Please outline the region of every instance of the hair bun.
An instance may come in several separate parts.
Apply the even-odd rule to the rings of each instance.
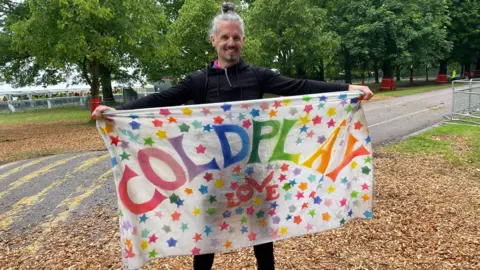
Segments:
[[[235,12],[235,5],[233,3],[229,2],[224,2],[222,5],[221,9],[223,13],[234,12]]]

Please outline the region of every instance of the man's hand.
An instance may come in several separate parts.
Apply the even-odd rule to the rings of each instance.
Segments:
[[[104,120],[106,119],[103,115],[104,112],[113,112],[117,110],[115,109],[107,106],[101,105],[97,107],[92,114],[92,118],[95,120]]]
[[[362,100],[370,100],[373,96],[373,92],[369,89],[370,88],[366,86],[354,85],[349,85],[349,91],[360,91],[364,93],[364,95],[362,98]]]

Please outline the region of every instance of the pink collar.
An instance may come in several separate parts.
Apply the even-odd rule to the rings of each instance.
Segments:
[[[213,66],[214,68],[223,69],[223,67],[219,66],[218,61],[219,60],[215,60],[213,64]]]

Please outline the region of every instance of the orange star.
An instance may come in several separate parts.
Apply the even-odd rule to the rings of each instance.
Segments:
[[[277,112],[276,111],[272,109],[269,114],[270,116],[271,119],[273,116],[277,116]]]
[[[304,191],[308,188],[308,184],[304,182],[301,182],[299,186],[299,190],[300,188],[303,192]]]
[[[218,116],[216,117],[214,117],[214,123],[217,124],[222,124],[224,120],[222,117]]]
[[[303,221],[302,220],[300,216],[295,216],[294,218],[294,222],[295,224],[299,224]]]
[[[177,122],[176,119],[176,117],[175,119],[172,115],[168,120],[169,120],[169,123],[176,123]]]
[[[261,219],[259,222],[259,224],[261,227],[265,227],[265,222],[266,224],[265,219]]]
[[[366,194],[365,193],[362,197],[364,201],[364,202],[369,200],[371,198]]]
[[[187,195],[191,195],[193,193],[192,189],[188,188],[187,188],[184,190]]]
[[[127,247],[131,247],[132,245],[131,240],[127,238],[126,237],[125,244]]]
[[[179,221],[179,219],[181,215],[181,214],[176,211],[171,215],[173,221]]]
[[[326,212],[322,214],[322,219],[328,222],[329,221],[331,217],[328,212]]]
[[[227,240],[224,245],[226,249],[227,249],[231,248],[232,242],[230,242]]]

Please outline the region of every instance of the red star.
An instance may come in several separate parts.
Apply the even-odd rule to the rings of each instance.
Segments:
[[[214,119],[214,123],[217,124],[222,124],[224,120],[222,117],[218,116],[213,118]]]
[[[135,253],[133,253],[133,247],[131,246],[127,249],[125,249],[125,253],[126,252],[125,258],[131,258],[135,257]]]
[[[304,111],[308,114],[313,108],[314,107],[310,104],[306,105],[305,104]]]
[[[206,149],[203,145],[200,144],[198,147],[196,147],[197,154],[198,153],[204,154]]]
[[[132,235],[137,235],[138,234],[138,230],[136,226],[134,226],[132,231]]]
[[[247,129],[251,126],[251,121],[249,120],[244,120],[242,124],[242,128],[243,127]]]
[[[167,109],[160,109],[160,114],[165,116],[166,118],[169,114],[170,116],[170,111]]]
[[[286,176],[283,174],[281,174],[279,178],[280,183],[281,182],[285,180],[286,180]]]
[[[277,110],[279,106],[280,107],[281,107],[281,103],[279,101],[275,101],[273,107],[275,107]]]
[[[156,119],[153,121],[152,122],[155,128],[156,127],[161,127],[163,126],[163,122],[157,119]]]
[[[245,103],[243,104],[242,104],[241,108],[248,109],[249,107],[250,106],[246,103]]]
[[[255,209],[253,207],[249,207],[248,209],[247,207],[247,213],[248,215],[252,215],[254,213]]]
[[[173,221],[179,221],[179,219],[181,215],[181,214],[176,211],[171,215]]]
[[[199,255],[200,253],[200,249],[196,247],[191,250],[192,255]]]
[[[360,130],[363,126],[360,121],[358,121],[354,124],[355,130]]]
[[[301,223],[302,221],[301,217],[299,216],[295,216],[294,219],[294,223],[298,224],[297,225]]]
[[[233,170],[233,172],[240,173],[241,168],[240,165],[237,165]]]
[[[274,216],[276,213],[275,214],[275,209],[271,208],[273,209],[270,209],[268,213],[270,216]]]
[[[163,214],[159,211],[157,212],[155,212],[155,216],[161,218],[163,217]]]
[[[316,193],[315,191],[312,191],[309,196],[309,198],[315,198],[313,197],[317,194]]]
[[[288,167],[290,166],[284,163],[281,167],[280,167],[282,171],[288,171]]]
[[[362,185],[362,190],[368,190],[369,188],[369,186],[365,183],[363,184]]]
[[[303,192],[298,191],[296,195],[297,199],[304,198]]]
[[[307,132],[307,138],[312,138],[314,134],[313,130],[312,132],[311,130],[308,134]]]
[[[269,106],[267,102],[263,102],[260,107],[261,107],[261,108],[263,111],[268,110]]]
[[[322,119],[321,117],[317,115],[317,116],[312,119],[312,122],[315,124],[313,125],[321,124]]]
[[[149,237],[149,243],[156,243],[157,238],[158,239],[155,235],[154,233],[153,235]]]
[[[113,145],[118,146],[119,141],[119,137],[117,135],[116,137],[110,136],[112,146]]]
[[[230,188],[234,190],[236,190],[238,187],[239,186],[237,182],[233,182],[230,184]]]
[[[177,122],[175,118],[171,116],[168,120],[169,122],[170,123],[176,122],[175,123]]]
[[[346,198],[342,198],[341,202],[340,200],[340,205],[343,206],[345,206],[347,201],[347,199]]]
[[[224,221],[222,225],[221,223],[221,231],[226,230],[228,229],[229,225],[230,224],[228,224]]]
[[[328,127],[328,128],[333,127],[334,127],[336,123],[333,119],[329,119],[331,120],[327,123]]]
[[[207,108],[203,108],[202,111],[206,117],[209,113],[211,113],[209,109]]]
[[[213,179],[213,175],[214,174],[210,173],[207,172],[204,177],[205,181],[206,179],[208,183],[210,181]]]
[[[192,238],[194,239],[197,244],[199,240],[203,240],[201,236],[203,235],[196,233],[195,232],[195,236]]]
[[[249,240],[251,241],[255,241],[256,239],[256,234],[252,232],[250,232],[248,236]]]
[[[304,202],[302,205],[302,209],[308,208],[308,203]]]

